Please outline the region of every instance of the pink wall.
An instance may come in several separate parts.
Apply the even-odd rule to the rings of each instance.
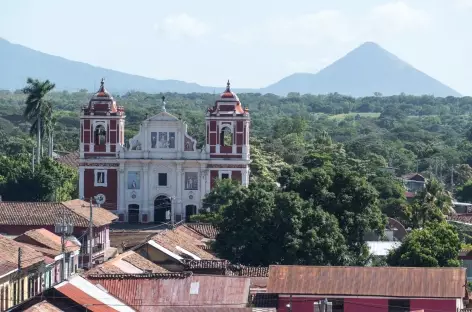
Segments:
[[[435,312],[439,311],[444,312],[456,312],[456,300],[439,300],[417,299],[413,299],[411,300],[410,301],[410,310],[419,310],[424,309],[424,312]]]
[[[313,312],[314,310],[314,306],[313,308],[314,302],[320,301],[320,298],[310,298],[296,297],[292,297],[292,311],[295,312]],[[287,297],[288,298],[282,297],[284,298],[279,298],[277,312],[289,312],[286,306],[290,301],[291,300]]]
[[[344,298],[344,311],[347,312],[388,312],[388,299],[370,299],[364,298],[366,299],[354,298]]]

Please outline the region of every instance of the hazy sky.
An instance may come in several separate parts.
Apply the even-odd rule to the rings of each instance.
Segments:
[[[414,66],[464,94],[472,95],[472,0],[328,0],[236,0],[232,1],[200,0],[175,0],[171,1],[151,0],[86,0],[76,1],[54,0],[1,0],[0,5],[0,37],[51,54],[108,68],[160,79],[176,79],[212,86],[223,86],[229,77],[235,87],[263,87],[295,72],[316,72],[365,41],[374,41]]]

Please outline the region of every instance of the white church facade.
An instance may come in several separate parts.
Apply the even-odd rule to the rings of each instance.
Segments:
[[[229,81],[226,89],[216,100],[214,105],[206,111],[205,122],[206,134],[204,147],[197,150],[197,141],[187,133],[187,126],[185,122],[167,112],[164,105],[162,112],[143,121],[138,134],[129,140],[129,144],[125,144],[124,132],[125,126],[125,109],[117,104],[111,94],[107,92],[102,81],[100,89],[82,110],[79,175],[79,196],[86,198],[98,196],[101,206],[117,213],[121,222],[138,223],[154,223],[177,222],[188,219],[202,208],[202,200],[214,185],[216,179],[234,179],[247,186],[249,182],[250,151],[249,138],[250,117],[247,108],[243,108],[236,94],[231,91]]]

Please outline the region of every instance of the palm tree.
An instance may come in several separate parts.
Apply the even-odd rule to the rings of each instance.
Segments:
[[[24,111],[24,117],[32,123],[30,130],[30,134],[33,135],[36,133],[37,139],[37,151],[36,160],[38,164],[41,159],[42,150],[41,139],[45,132],[49,133],[52,111],[52,103],[45,98],[47,94],[54,89],[55,85],[48,80],[44,81],[40,81],[37,79],[27,78],[27,84],[23,91],[27,96],[25,103],[26,107]]]

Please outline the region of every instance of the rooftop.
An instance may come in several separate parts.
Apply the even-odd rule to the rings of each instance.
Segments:
[[[62,246],[61,237],[43,228],[35,229],[28,231],[21,235],[15,238],[16,241],[30,244],[35,245],[43,246],[43,247],[51,249],[60,253],[62,253]],[[80,249],[80,247],[71,241],[66,241],[66,252],[76,251]]]
[[[466,277],[464,268],[422,268],[400,267],[352,267],[292,266],[275,265],[270,267],[267,293],[289,294],[330,295],[359,296],[398,297],[413,298],[463,298],[465,291],[464,286]]]
[[[30,307],[23,311],[28,312],[59,312],[63,311],[52,304],[46,301],[42,301],[38,303],[37,303]]]
[[[79,199],[62,202],[0,202],[0,225],[53,226],[62,221],[62,216],[65,215],[66,220],[77,227],[88,227],[90,210],[88,202]],[[110,224],[119,217],[103,208],[94,207],[93,224],[97,227]]]
[[[216,257],[210,253],[200,248],[205,245],[204,243],[181,230],[179,226],[175,229],[162,231],[151,238],[151,241],[163,247],[169,251],[183,258],[188,258],[190,257],[196,260],[207,260],[216,259]],[[194,258],[197,257],[198,259]]]
[[[215,239],[218,233],[218,231],[212,224],[208,223],[187,223],[183,226],[186,227],[207,239]]]
[[[152,273],[169,273],[169,271],[158,265],[148,260],[137,253],[133,251],[127,251],[108,261],[95,267],[87,272],[86,275],[117,274],[129,274]]]
[[[0,260],[6,261],[10,263],[18,263],[18,253],[21,248],[21,267],[26,268],[45,260],[43,254],[26,245],[0,235]],[[12,267],[9,264],[5,262],[7,266]]]
[[[109,293],[122,300],[129,305],[139,311],[151,311],[148,307],[153,305],[153,311],[163,311],[157,306],[170,305],[178,306],[221,307],[231,308],[236,307],[244,307],[248,304],[249,286],[250,283],[249,278],[241,277],[216,276],[204,275],[191,275],[187,277],[176,278],[162,277],[161,278],[150,275],[136,278],[130,277],[123,278],[123,276],[94,277],[90,280],[92,283],[97,284],[106,289]]]
[[[79,166],[79,156],[80,156],[78,151],[74,152],[72,152],[65,155],[61,156],[56,161],[64,165],[74,168],[78,168]]]

